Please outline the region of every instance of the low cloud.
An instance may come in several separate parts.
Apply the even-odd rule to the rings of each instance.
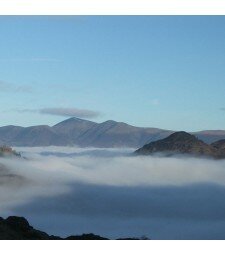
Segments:
[[[133,151],[132,149],[110,149],[63,147],[51,146],[49,147],[36,147],[28,148],[19,147],[18,150],[23,152],[26,157],[33,158],[32,165],[45,169],[51,169],[55,171],[68,170],[75,180],[84,181],[88,183],[96,184],[120,186],[137,186],[141,185],[162,186],[178,186],[207,183],[217,184],[225,186],[225,160],[202,159],[187,157],[173,158],[175,157],[130,156]],[[90,169],[90,171],[85,171],[84,169]]]
[[[153,239],[225,239],[225,206],[223,202],[225,194],[225,160],[219,160],[187,158],[145,157],[141,156],[130,157],[132,150],[64,147],[51,147],[17,148],[27,159],[23,160],[0,159],[0,163],[6,167],[0,174],[0,216],[17,215],[24,215],[35,227],[53,234],[61,235],[78,234],[90,232],[113,238],[124,236],[137,236],[145,235]]]

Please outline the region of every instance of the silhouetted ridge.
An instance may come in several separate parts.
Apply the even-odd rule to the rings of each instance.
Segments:
[[[4,219],[0,217],[0,240],[108,240],[108,238],[102,237],[98,235],[91,233],[79,235],[72,235],[65,238],[62,238],[58,236],[51,235],[51,236],[44,232],[34,229],[24,217],[11,216],[6,219]],[[138,240],[138,238],[124,238],[122,239],[133,240]]]

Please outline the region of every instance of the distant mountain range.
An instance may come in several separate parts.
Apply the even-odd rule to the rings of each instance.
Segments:
[[[211,157],[217,159],[225,158],[225,140],[220,140],[211,144],[207,144],[199,139],[195,136],[183,131],[179,132],[176,132],[165,138],[157,141],[151,142],[145,145],[141,148],[135,151],[136,154],[141,155],[162,154],[165,156],[171,156],[179,154],[185,154],[200,157],[198,156]]]
[[[51,127],[46,125],[33,126],[29,127],[13,126],[12,125],[0,127],[0,145],[4,144],[10,146],[48,146],[52,145],[59,146],[71,146],[75,145],[83,147],[130,147],[137,148],[143,146],[144,144],[164,138],[175,132],[176,131],[153,128],[145,128],[132,126],[122,122],[118,122],[111,120],[106,121],[102,123],[98,123],[74,117],[61,122]],[[203,131],[192,133],[202,140],[207,143],[211,143],[225,138],[225,130],[211,130],[207,131]]]

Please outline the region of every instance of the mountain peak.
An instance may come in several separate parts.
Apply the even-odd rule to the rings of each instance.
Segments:
[[[75,122],[86,121],[86,120],[75,117],[70,117],[72,118],[69,118],[60,122],[61,123],[71,122]],[[58,124],[59,124],[59,123],[58,122]]]
[[[114,124],[119,123],[113,120],[108,120],[101,123],[103,123]]]
[[[72,117],[70,118],[69,118],[65,121],[87,121],[89,120],[79,118],[77,117]]]
[[[70,125],[82,123],[96,123],[88,120],[82,119],[76,117],[72,117],[70,118],[69,118],[58,123],[53,126],[54,127],[60,126],[63,125]]]
[[[183,142],[192,141],[199,141],[195,136],[188,133],[184,131],[179,131],[174,133],[173,133],[166,138],[165,137],[165,141],[177,142],[179,141]]]

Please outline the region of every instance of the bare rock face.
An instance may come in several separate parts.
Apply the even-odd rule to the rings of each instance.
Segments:
[[[193,135],[190,134],[183,131],[179,132],[176,132],[167,137],[167,138],[156,141],[145,145],[141,148],[134,152],[137,154],[143,155],[147,155],[159,153],[162,153],[163,155],[170,156],[178,154],[186,154],[194,156],[201,156],[217,158],[225,158],[225,154],[221,149],[217,148],[216,147],[205,143],[197,138]]]

